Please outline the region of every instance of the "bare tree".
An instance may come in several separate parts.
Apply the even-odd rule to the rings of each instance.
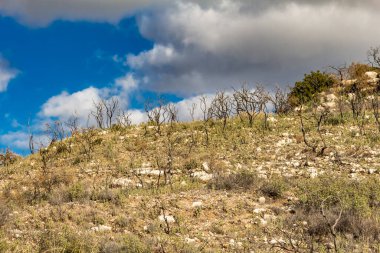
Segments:
[[[376,46],[378,47],[372,47],[368,50],[367,55],[368,60],[373,67],[380,67],[380,46]]]
[[[61,121],[57,120],[52,124],[46,123],[45,128],[46,126],[46,130],[45,131],[49,138],[52,144],[53,143],[57,141],[62,141],[66,136],[65,130],[63,125]]]
[[[323,155],[325,150],[326,150],[327,146],[323,133],[322,126],[328,117],[330,113],[330,111],[328,107],[320,105],[316,102],[317,98],[315,98],[311,107],[311,115],[312,116],[308,117],[304,114],[304,110],[302,104],[298,111],[298,115],[300,120],[301,130],[303,138],[305,145],[311,149],[315,153],[318,155]],[[319,138],[314,139],[310,138],[306,126],[305,121],[311,121],[312,125],[316,126],[316,130]]]
[[[162,97],[158,97],[156,104],[153,103],[149,100],[146,101],[145,106],[145,111],[150,122],[154,124],[156,128],[156,133],[161,135],[161,128],[163,124],[167,121],[169,115],[165,105],[165,101]]]
[[[93,103],[94,105],[94,110],[90,113],[94,118],[97,124],[97,127],[101,129],[105,128],[104,127],[104,113],[105,115],[103,103],[101,101],[97,102],[94,101]]]
[[[167,115],[167,119],[170,124],[171,128],[175,122],[178,122],[178,110],[174,104],[172,103],[168,103],[170,104],[165,105],[164,109]]]
[[[70,130],[70,135],[73,136],[79,132],[79,118],[76,116],[74,115],[70,117],[65,123],[66,127]]]
[[[118,124],[124,127],[128,127],[132,125],[131,114],[130,112],[125,112],[124,110],[120,109],[119,112],[117,119]]]
[[[262,113],[264,117],[263,118],[263,129],[265,130],[269,128],[268,121],[268,114],[267,105],[270,100],[270,96],[268,92],[265,90],[264,86],[260,85],[258,87],[257,85],[255,92],[257,97],[258,109],[259,113]]]
[[[380,105],[379,94],[380,93],[376,92],[372,95],[371,100],[371,105],[372,109],[376,124],[378,128],[379,133],[380,131]]]
[[[290,108],[288,102],[288,94],[285,89],[281,89],[281,87],[277,86],[275,91],[273,95],[271,97],[270,95],[270,100],[272,103],[274,108],[274,112],[279,115],[285,114],[289,109]]]
[[[111,99],[107,100],[101,100],[101,104],[102,103],[105,110],[106,116],[106,127],[109,128],[111,127],[114,121],[114,119],[119,108],[119,101],[117,98],[113,97]]]
[[[196,103],[192,103],[192,105],[188,108],[190,109],[188,109],[193,123],[195,120],[195,111],[197,107],[197,104]]]
[[[203,124],[203,128],[206,136],[206,146],[208,146],[209,142],[209,138],[208,125],[210,121],[212,118],[212,112],[211,114],[212,109],[210,105],[208,103],[208,98],[204,95],[200,97],[200,109],[202,112],[203,116],[202,120]]]
[[[258,111],[258,103],[255,91],[250,91],[247,87],[243,86],[242,86],[240,90],[234,90],[233,96],[234,100],[234,101],[233,105],[237,115],[239,116],[242,121],[243,121],[245,116],[247,116],[249,124],[252,128],[254,120],[258,114],[257,109]]]
[[[232,109],[231,99],[229,95],[228,96],[226,92],[223,91],[219,91],[221,92],[217,92],[214,98],[211,103],[211,112],[210,110],[212,117],[213,117],[219,120],[222,120],[223,126],[223,132],[224,132],[227,125],[227,121],[230,116]]]
[[[31,154],[34,154],[35,151],[34,146],[34,135],[32,131],[31,132],[30,119],[28,119],[27,127],[28,129],[29,139],[28,143],[29,149]]]

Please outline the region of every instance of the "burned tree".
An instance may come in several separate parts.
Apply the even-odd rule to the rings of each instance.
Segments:
[[[376,47],[371,47],[369,51],[368,49],[367,56],[368,60],[373,67],[380,67],[380,46]]]
[[[236,113],[240,118],[243,122],[245,115],[248,119],[248,122],[250,127],[254,126],[253,125],[254,119],[257,117],[258,113],[258,108],[259,106],[256,92],[249,90],[247,87],[243,86],[240,90],[234,90],[233,96],[234,100],[234,103],[233,103]]]
[[[157,100],[156,104],[153,103],[149,100],[146,101],[145,106],[145,111],[149,120],[149,122],[153,124],[156,128],[156,133],[160,135],[161,135],[161,128],[163,124],[167,121],[169,115],[167,109],[165,105],[165,100],[161,97],[160,96]]]
[[[221,120],[223,125],[223,133],[225,130],[227,125],[227,121],[232,111],[231,100],[230,96],[225,92],[223,91],[219,91],[221,92],[217,92],[214,98],[211,103],[211,108],[210,112],[212,117],[216,118],[217,120]]]
[[[209,142],[209,138],[208,125],[211,119],[212,119],[212,115],[211,111],[212,109],[210,106],[208,102],[208,98],[205,96],[201,96],[200,99],[200,109],[202,112],[203,118],[202,116],[203,127],[206,137],[206,146],[208,146]]]
[[[132,125],[131,114],[130,112],[125,112],[125,111],[120,109],[118,115],[117,119],[117,123],[121,126],[126,127],[128,127]]]
[[[53,124],[46,123],[45,128],[46,126],[46,130],[45,131],[50,140],[50,143],[53,143],[57,141],[61,141],[66,137],[66,133],[63,125],[61,121],[57,120],[58,121],[53,122]]]
[[[286,90],[282,89],[278,86],[277,86],[275,91],[271,97],[270,95],[270,101],[273,105],[274,109],[274,113],[279,114],[277,115],[282,115],[289,111],[290,110],[288,100],[288,92],[287,94]]]
[[[167,119],[170,124],[171,127],[173,127],[173,124],[176,122],[178,122],[178,110],[174,104],[172,103],[170,103],[166,105],[164,109],[165,110],[167,115]]]

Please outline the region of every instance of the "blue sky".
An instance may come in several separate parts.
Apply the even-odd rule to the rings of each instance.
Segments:
[[[228,89],[246,82],[253,85],[258,82],[271,89],[276,85],[291,85],[309,71],[356,61],[365,61],[366,49],[380,44],[380,38],[371,28],[380,26],[380,2],[372,0],[366,0],[357,5],[355,1],[322,1],[294,0],[272,1],[254,0],[250,1],[180,0],[176,1],[160,0],[126,1],[76,0],[0,0],[0,148],[9,147],[23,154],[27,154],[27,133],[26,124],[30,119],[31,129],[37,134],[41,133],[44,123],[57,119],[64,121],[74,113],[85,119],[91,109],[93,100],[115,96],[123,100],[123,108],[131,112],[133,120],[138,123],[144,120],[143,105],[145,99],[163,93],[168,100],[177,103],[182,119],[188,118],[187,107],[197,100],[197,96],[204,93],[212,95],[216,90]]]

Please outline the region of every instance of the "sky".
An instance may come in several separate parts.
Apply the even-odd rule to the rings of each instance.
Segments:
[[[355,61],[366,62],[366,52],[370,47],[380,45],[378,29],[380,25],[380,0],[320,0],[202,0],[43,0],[0,0],[0,149],[8,147],[22,154],[28,153],[28,134],[31,130],[36,136],[42,134],[45,123],[57,120],[64,121],[74,115],[78,116],[84,125],[95,100],[118,97],[123,108],[132,113],[132,119],[136,124],[146,119],[143,110],[144,101],[159,94],[176,104],[180,111],[180,117],[185,120],[189,118],[188,108],[202,93],[211,95],[217,91],[240,86],[244,83],[251,85],[262,84],[270,89],[278,85],[285,87],[302,78],[304,74],[317,69],[326,70],[329,65],[339,65]]]

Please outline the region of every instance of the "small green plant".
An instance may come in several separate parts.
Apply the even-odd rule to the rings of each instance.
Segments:
[[[334,78],[330,75],[319,71],[313,72],[313,71],[309,74],[305,74],[303,81],[296,82],[289,95],[288,101],[291,106],[297,106],[311,101],[314,96],[327,89],[333,86],[334,82]]]

